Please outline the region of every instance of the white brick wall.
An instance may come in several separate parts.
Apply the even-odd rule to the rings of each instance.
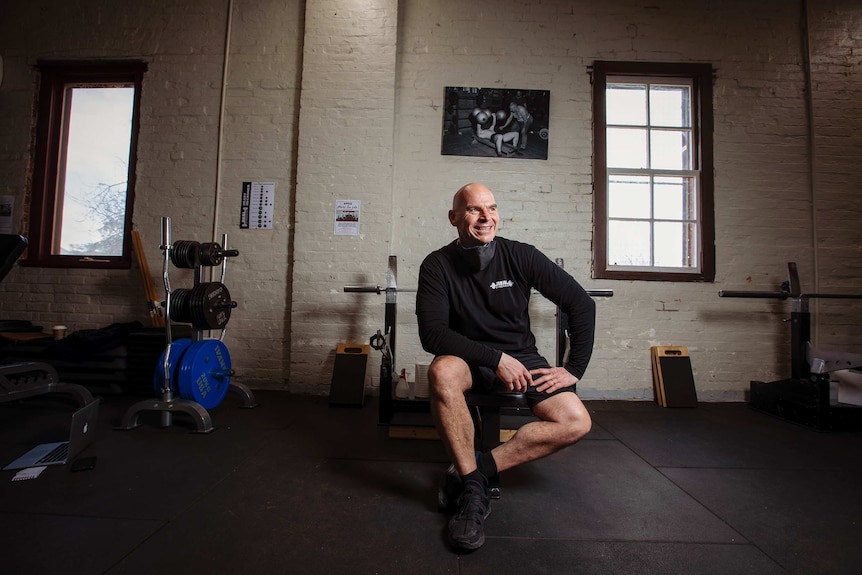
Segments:
[[[229,264],[227,284],[238,303],[226,339],[241,380],[250,385],[326,394],[338,341],[365,341],[383,325],[383,296],[342,293],[345,283],[384,283],[387,255],[399,256],[399,284],[413,285],[423,255],[455,237],[445,217],[453,192],[466,181],[481,180],[494,189],[503,214],[502,235],[536,244],[589,287],[613,287],[616,297],[599,302],[599,322],[593,363],[579,388],[585,397],[650,399],[649,345],[688,345],[702,399],[741,399],[750,379],[783,378],[788,372],[787,303],[717,298],[718,289],[776,289],[785,278],[787,261],[797,261],[805,290],[858,291],[862,274],[859,153],[862,116],[859,73],[861,8],[851,0],[807,2],[814,118],[809,124],[801,4],[781,0],[717,2],[670,0],[424,2],[419,0],[311,1],[234,0],[230,16],[228,0],[152,0],[121,7],[105,0],[78,0],[60,4],[37,1],[6,6],[0,32],[6,75],[0,91],[0,193],[16,197],[16,222],[23,216],[28,188],[34,84],[33,66],[38,59],[137,58],[149,61],[143,92],[135,226],[142,233],[152,273],[161,286],[160,216],[173,217],[173,238],[206,241],[225,232],[242,255]],[[710,62],[715,66],[716,282],[710,285],[590,280],[592,211],[590,63],[597,59]],[[547,161],[479,159],[439,155],[443,88],[453,85],[546,89],[551,91],[550,157]],[[0,286],[0,316],[81,329],[146,317],[137,270],[101,272],[17,268]],[[818,343],[859,350],[861,307],[831,300],[815,306]],[[274,230],[238,230],[241,181],[276,182]],[[428,357],[418,345],[412,294],[399,294],[398,369]],[[341,198],[362,200],[361,236],[333,235],[334,203]],[[552,355],[553,309],[538,299],[533,306],[542,348]],[[219,153],[219,123],[227,18],[231,26],[222,145]],[[189,275],[172,271],[172,286],[182,288]]]

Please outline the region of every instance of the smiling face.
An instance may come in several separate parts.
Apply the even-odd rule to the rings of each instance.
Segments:
[[[464,247],[472,247],[486,244],[492,241],[496,235],[498,220],[497,206],[493,194],[486,186],[476,183],[471,183],[461,188],[455,195],[453,199],[453,206],[449,213],[450,223],[457,228],[460,244]]]

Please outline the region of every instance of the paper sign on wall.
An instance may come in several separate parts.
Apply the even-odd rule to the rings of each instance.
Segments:
[[[334,235],[359,235],[360,210],[361,200],[337,200],[335,210],[335,220]]]
[[[275,182],[243,182],[240,229],[272,229],[273,219],[274,198]]]

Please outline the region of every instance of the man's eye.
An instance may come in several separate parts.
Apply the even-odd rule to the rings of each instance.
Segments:
[[[472,207],[470,208],[468,208],[467,211],[469,214],[474,215],[480,213],[480,211],[478,208]]]

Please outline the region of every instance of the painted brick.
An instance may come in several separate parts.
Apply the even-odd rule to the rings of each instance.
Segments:
[[[30,164],[34,75],[30,67],[40,58],[142,58],[150,62],[143,93],[135,219],[157,287],[161,289],[160,217],[171,216],[173,239],[218,240],[224,232],[242,255],[228,265],[228,285],[239,304],[226,334],[239,379],[255,386],[326,394],[338,341],[364,341],[383,324],[383,296],[342,293],[345,283],[384,283],[387,255],[399,256],[399,283],[414,284],[421,258],[455,236],[445,217],[453,192],[467,181],[482,180],[494,189],[505,217],[500,234],[535,244],[551,257],[565,257],[567,270],[588,287],[613,287],[618,295],[599,303],[599,327],[593,363],[579,389],[585,398],[650,399],[649,346],[673,343],[690,346],[701,398],[742,400],[749,380],[782,378],[789,370],[786,306],[717,298],[718,289],[776,289],[786,274],[786,261],[797,261],[805,289],[855,291],[862,273],[858,152],[862,130],[859,66],[861,9],[851,0],[808,2],[812,117],[809,121],[799,6],[778,0],[718,2],[670,0],[427,2],[416,0],[234,2],[220,165],[217,158],[227,4],[195,0],[144,1],[120,8],[104,0],[79,0],[54,7],[47,19],[32,2],[6,7],[0,33],[4,41],[5,76],[0,95],[0,193],[15,197],[16,222],[25,213]],[[690,285],[590,280],[592,213],[590,63],[597,59],[710,62],[715,66],[716,283]],[[547,161],[500,161],[440,156],[439,130],[444,85],[538,88],[551,90],[551,154]],[[138,271],[86,272],[17,268],[2,282],[0,314],[81,329],[146,317]],[[237,229],[241,184],[248,180],[276,182],[275,228],[263,231]],[[828,302],[816,306],[815,331],[819,343],[842,347],[858,342],[861,306]],[[417,342],[413,296],[399,297],[399,369],[428,358]],[[333,205],[338,198],[363,201],[359,237],[333,236]],[[548,310],[537,304],[540,346],[552,348]],[[188,285],[189,275],[178,271],[170,278],[175,288]]]

